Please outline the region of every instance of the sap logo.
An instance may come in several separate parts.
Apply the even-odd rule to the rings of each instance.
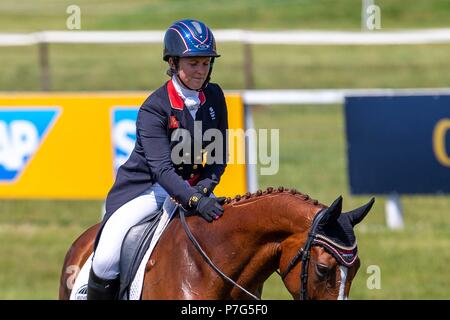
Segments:
[[[112,114],[112,139],[114,154],[114,172],[117,172],[118,168],[128,159],[134,147],[136,139],[136,125],[135,125],[138,113],[138,109],[122,108],[114,108]]]
[[[44,137],[56,119],[59,113],[59,109],[5,109],[0,110],[0,182],[13,182],[23,170],[37,150]]]

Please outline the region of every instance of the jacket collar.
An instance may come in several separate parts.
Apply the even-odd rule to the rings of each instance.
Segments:
[[[179,110],[183,110],[184,108],[184,102],[180,96],[178,94],[171,79],[167,82],[167,87],[169,99],[172,108]],[[206,101],[206,97],[203,91],[200,91],[199,96],[200,102],[202,106]]]
[[[203,105],[206,101],[206,97],[204,93],[204,91],[202,91],[199,93],[199,97],[201,105]]]

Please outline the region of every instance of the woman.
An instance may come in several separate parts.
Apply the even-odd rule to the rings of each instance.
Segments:
[[[119,287],[119,260],[122,241],[130,228],[157,211],[162,205],[166,197],[170,196],[187,209],[194,210],[209,222],[219,218],[223,212],[221,200],[210,196],[225,170],[227,153],[226,140],[226,131],[228,127],[226,103],[222,90],[217,84],[209,83],[212,67],[217,54],[214,36],[206,25],[196,20],[180,20],[171,25],[165,33],[163,60],[168,62],[170,80],[148,97],[139,110],[136,126],[136,144],[128,160],[118,170],[115,182],[106,199],[106,212],[96,242],[95,252],[89,277],[87,299],[116,299]],[[214,163],[204,162],[202,151],[208,144],[202,141],[200,151],[195,153],[195,143],[186,153],[184,148],[180,163],[180,152],[172,152],[180,140],[173,138],[177,130],[187,132],[193,137],[195,125],[201,122],[202,134],[209,129],[218,129],[222,135],[222,150],[218,150],[224,159]]]

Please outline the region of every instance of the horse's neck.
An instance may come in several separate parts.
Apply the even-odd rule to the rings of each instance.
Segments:
[[[254,239],[258,238],[258,242],[273,241],[280,242],[290,235],[307,232],[315,213],[319,210],[320,205],[313,204],[303,200],[299,197],[288,193],[283,193],[279,194],[275,194],[236,203],[233,202],[231,211],[233,218],[238,220],[241,228],[245,229],[246,232],[253,234]]]
[[[239,229],[239,233],[234,232],[234,236],[240,237],[243,241],[241,245],[246,254],[250,255],[243,270],[243,274],[254,275],[254,279],[247,279],[253,286],[257,286],[266,280],[278,267],[281,242],[294,234],[307,234],[311,221],[318,208],[317,206],[302,200],[297,196],[288,194],[274,194],[255,199],[250,199],[231,204],[231,208],[225,212],[225,215],[229,214],[229,224],[234,226]]]

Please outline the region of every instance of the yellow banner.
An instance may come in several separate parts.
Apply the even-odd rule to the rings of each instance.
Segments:
[[[0,198],[41,198],[64,199],[104,199],[113,183],[115,170],[126,159],[134,146],[135,124],[138,109],[147,97],[146,93],[84,93],[71,94],[59,93],[43,94],[17,93],[17,94],[0,94]],[[246,171],[245,164],[229,164],[215,193],[221,196],[232,196],[246,192]],[[244,129],[244,113],[242,100],[239,95],[226,95],[229,125],[230,129]],[[244,142],[238,142],[236,153],[245,152]]]

